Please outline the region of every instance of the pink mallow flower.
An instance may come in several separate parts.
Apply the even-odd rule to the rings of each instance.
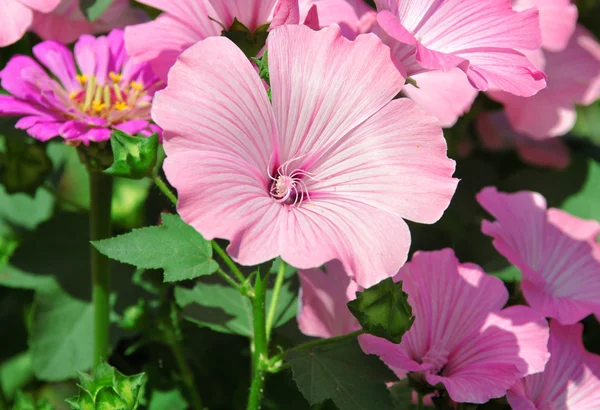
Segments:
[[[339,25],[344,36],[352,40],[359,34],[367,33],[371,31],[376,22],[376,12],[371,8],[362,0],[299,0],[300,21],[304,21],[312,7],[316,8],[320,25],[319,28],[323,28],[335,23]]]
[[[507,117],[515,130],[536,139],[546,139],[563,135],[572,129],[576,120],[576,114],[575,105],[589,105],[600,97],[600,46],[592,34],[582,27],[578,26],[565,49],[559,52],[553,52],[540,50],[528,54],[532,62],[540,69],[546,71],[548,87],[532,97],[525,98],[498,91],[490,92],[490,96],[504,105]]]
[[[187,48],[198,41],[213,36],[220,36],[224,28],[229,28],[236,19],[247,27],[251,32],[264,25],[269,24],[272,20],[276,20],[276,24],[282,24],[287,18],[298,19],[289,15],[295,13],[289,9],[295,9],[297,14],[298,0],[139,0],[144,4],[165,11],[154,20],[146,23],[127,27],[125,31],[125,40],[128,53],[140,62],[150,61],[155,71],[162,79],[166,79],[169,68],[174,64],[178,56]],[[277,18],[273,15],[277,13]]]
[[[523,162],[536,166],[561,170],[567,167],[570,163],[571,158],[569,148],[565,142],[558,138],[554,138],[543,140],[537,140],[516,132],[512,129],[504,112],[500,111],[494,112],[486,112],[479,114],[475,121],[478,137],[485,149],[492,151],[503,151],[515,148],[518,155]]]
[[[30,27],[33,21],[35,12],[48,13],[52,12],[60,4],[61,0],[3,0],[0,4],[0,47],[5,47],[18,41]]]
[[[535,310],[564,324],[574,324],[591,313],[600,314],[600,246],[596,241],[600,231],[600,222],[580,219],[558,209],[546,209],[546,202],[542,194],[526,191],[509,194],[498,192],[494,187],[486,187],[477,195],[477,199],[486,211],[496,218],[495,222],[484,220],[482,224],[482,232],[494,239],[493,244],[501,254],[522,271],[522,291],[529,305]]]
[[[509,0],[376,0],[381,39],[391,47],[393,56],[405,66],[409,76],[432,70],[448,71],[456,67],[465,72],[472,85],[479,90],[498,89],[522,96],[532,96],[546,86],[544,73],[534,67],[528,59],[517,50],[536,50],[541,44],[538,11],[533,8],[522,12],[513,11]]]
[[[45,41],[33,47],[33,54],[51,73],[56,79],[52,77],[31,57],[20,55],[14,56],[0,73],[1,87],[12,95],[0,95],[0,116],[22,116],[15,128],[24,129],[34,138],[43,141],[59,136],[73,144],[108,141],[112,129],[119,129],[130,134],[159,132],[158,127],[150,124],[150,105],[153,94],[161,84],[148,65],[136,64],[126,56],[123,41],[123,31],[114,30],[107,36],[95,37],[84,34],[75,45],[74,54],[59,42]]]
[[[555,321],[551,321],[549,347],[551,356],[543,373],[528,376],[518,381],[509,391],[507,397],[509,403],[513,410],[598,410],[600,406],[600,357],[585,350],[582,341],[583,326],[579,324],[568,326],[561,325]]]
[[[301,289],[301,301],[297,319],[301,331],[306,335],[324,338],[334,337],[346,334],[361,328],[360,324],[350,312],[347,306],[348,301],[356,299],[356,292],[361,290],[354,280],[348,276],[340,262],[335,260],[325,264],[325,270],[318,269],[300,270],[299,274]]]
[[[364,351],[369,354],[377,354],[401,378],[409,371],[433,387],[441,382],[454,402],[481,403],[505,395],[508,389],[522,377],[542,371],[549,357],[547,343],[549,335],[548,326],[544,318],[529,307],[514,306],[503,309],[509,295],[501,280],[485,273],[479,266],[472,264],[460,264],[451,249],[431,252],[416,252],[411,261],[399,271],[394,280],[401,280],[415,317],[414,323],[398,345],[371,335],[360,335],[359,340]]]
[[[196,44],[184,52],[169,74],[168,87],[155,96],[152,112],[153,119],[165,130],[166,175],[179,194],[179,215],[208,239],[217,237],[231,240],[228,251],[240,264],[255,265],[280,255],[288,263],[301,269],[313,268],[337,258],[360,286],[368,287],[395,273],[405,261],[410,243],[410,234],[404,218],[423,223],[433,223],[441,217],[456,189],[457,180],[452,178],[455,162],[446,157],[446,145],[440,127],[408,99],[392,100],[405,82],[390,58],[388,48],[373,34],[360,35],[353,41],[345,40],[338,25],[317,31],[298,25],[284,25],[272,30],[267,41],[272,98],[272,105],[252,64],[232,42],[223,37],[210,38]]]
[[[95,21],[89,22],[81,9],[80,0],[62,0],[59,6],[51,13],[35,13],[31,30],[45,40],[55,40],[64,43],[71,43],[75,41],[83,34],[98,34],[105,33],[117,28],[123,28],[129,25],[141,23],[148,20],[148,16],[140,9],[131,7],[129,0],[114,0],[108,8]]]

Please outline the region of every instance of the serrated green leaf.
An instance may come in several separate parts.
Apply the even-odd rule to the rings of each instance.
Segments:
[[[81,0],[80,6],[86,17],[88,21],[93,22],[99,18],[111,5],[115,0]]]
[[[184,223],[178,215],[162,214],[163,225],[134,230],[130,233],[113,238],[92,242],[98,251],[112,259],[146,269],[164,269],[164,282],[174,282],[211,274],[218,269],[218,265],[212,258],[212,246],[195,229]]]
[[[119,395],[125,402],[130,410],[137,408],[140,391],[145,384],[147,379],[145,373],[130,376],[126,376],[117,371],[114,378],[113,384],[114,388]]]
[[[176,390],[172,390],[164,392],[159,390],[153,390],[148,410],[163,410],[167,409],[172,410],[184,410],[188,409],[188,404],[184,398],[180,391],[175,389]]]
[[[60,381],[74,377],[77,372],[92,367],[93,325],[93,307],[90,303],[75,299],[58,287],[53,291],[37,292],[33,310],[33,322],[30,333],[29,341],[34,373],[39,379],[49,381]]]
[[[300,390],[311,405],[315,405],[331,398],[341,410],[393,410],[392,398],[385,383],[394,380],[395,376],[377,357],[364,354],[355,339],[343,339],[331,343],[289,351],[287,358],[292,367],[293,376]]]
[[[110,141],[114,157],[114,161],[111,167],[105,170],[105,173],[126,178],[139,179],[151,176],[157,161],[157,153],[159,142],[158,134],[154,134],[149,137],[144,137],[132,136],[118,130],[113,130]]]
[[[394,343],[400,343],[402,337],[410,328],[414,320],[411,308],[407,301],[407,295],[402,289],[402,281],[394,282],[392,278],[389,278],[361,292],[357,292],[357,299],[352,301],[347,304],[351,312],[357,319],[366,332],[376,336],[384,338]]]
[[[201,326],[205,326],[219,332],[243,335],[249,337],[253,336],[252,313],[252,306],[247,297],[243,296],[234,288],[218,284],[199,283],[192,289],[180,287],[175,288],[175,298],[178,305],[183,308],[184,317],[188,320]],[[284,324],[295,316],[297,311],[297,286],[296,277],[288,276],[285,280],[280,293],[277,308],[275,312],[274,326],[278,327]],[[266,298],[267,311],[273,295],[272,289],[267,289]]]

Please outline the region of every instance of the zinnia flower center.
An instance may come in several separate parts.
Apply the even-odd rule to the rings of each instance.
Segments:
[[[149,115],[150,103],[147,90],[144,84],[139,81],[124,82],[121,75],[111,71],[105,82],[99,82],[95,75],[76,75],[77,81],[82,85],[82,90],[73,91],[69,94],[69,98],[76,107],[72,115],[77,118],[81,115],[104,118],[110,123],[119,123],[134,118],[143,117]]]

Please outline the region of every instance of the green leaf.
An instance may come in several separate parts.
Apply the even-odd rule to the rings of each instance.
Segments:
[[[56,286],[54,291],[37,292],[33,309],[33,321],[30,333],[29,342],[34,373],[39,379],[47,381],[61,381],[74,377],[78,371],[92,367],[93,345],[93,305],[74,298]]]
[[[195,278],[204,275],[208,275],[218,270],[218,265],[212,258],[212,246],[195,229],[183,222],[178,215],[162,214],[163,225],[134,230],[130,233],[113,238],[92,242],[98,251],[110,258],[145,269],[164,269],[164,282],[172,282]]]
[[[268,34],[269,23],[257,28],[253,33],[243,24],[235,18],[233,23],[227,30],[223,30],[221,34],[236,44],[244,53],[249,58],[254,57],[265,45]]]
[[[396,379],[395,375],[375,356],[369,356],[363,353],[356,339],[342,339],[335,342],[289,351],[287,358],[292,367],[293,376],[300,390],[312,406],[331,398],[341,410],[393,410],[392,400],[385,383]]]
[[[577,106],[577,120],[574,127],[570,133],[587,138],[597,144],[600,144],[600,100],[595,103],[588,106]]]
[[[509,266],[503,269],[496,271],[488,271],[487,273],[497,277],[505,282],[521,282],[522,275],[520,269],[513,265],[509,265]]]
[[[357,299],[348,303],[348,307],[366,332],[376,336],[384,338],[394,343],[400,343],[403,335],[411,326],[414,320],[411,308],[407,301],[407,295],[402,289],[402,281],[395,283],[391,277],[361,292],[357,292]]]
[[[5,397],[12,398],[20,388],[21,389],[34,379],[31,356],[29,351],[13,356],[9,359],[3,362],[0,368],[0,387]]]
[[[52,171],[52,163],[46,152],[46,146],[36,142],[31,142],[20,136],[7,136],[5,142],[5,152],[0,153],[0,182],[5,188],[7,193],[15,193],[19,192],[33,195],[37,189],[44,181]]]
[[[242,295],[235,289],[229,286],[211,283],[199,283],[192,289],[180,287],[175,287],[175,298],[178,305],[183,308],[184,317],[188,320],[201,326],[206,326],[213,330],[224,333],[237,334],[249,337],[253,336],[252,313],[252,306],[248,298]],[[295,317],[297,310],[297,280],[295,276],[286,276],[280,292],[278,304],[275,313],[274,326],[278,327]],[[272,289],[267,289],[266,300],[267,312],[273,295]]]
[[[168,391],[153,390],[149,405],[148,410],[163,410],[167,409],[172,410],[184,410],[188,409],[188,404],[179,390],[176,389]]]
[[[408,383],[408,379],[404,379],[400,381],[393,384],[389,389],[394,402],[394,410],[417,410],[417,405],[413,403],[413,394],[414,390],[410,387]]]
[[[2,185],[0,185],[0,224],[4,222],[10,225],[15,225],[27,229],[33,229],[38,225],[51,217],[53,210],[54,200],[51,194],[41,189],[37,191],[33,197],[22,193],[8,194]]]
[[[132,136],[118,130],[113,130],[110,141],[114,157],[114,164],[103,172],[112,175],[135,179],[140,179],[151,176],[157,161],[157,153],[159,142],[159,137],[156,133],[149,137],[139,136]]]
[[[587,177],[583,186],[575,195],[569,197],[562,203],[561,208],[566,211],[580,218],[596,220],[600,220],[600,163],[593,160],[587,160]]]
[[[42,399],[36,402],[34,399],[26,395],[19,391],[16,395],[13,410],[52,410],[54,409],[46,400]]]
[[[114,0],[81,0],[80,6],[86,17],[88,21],[93,22],[96,20],[110,7]]]
[[[259,74],[260,78],[264,80],[270,85],[270,79],[268,63],[268,50],[265,50],[264,54],[260,57],[256,58],[257,57],[252,57],[251,60],[257,64],[259,70]]]

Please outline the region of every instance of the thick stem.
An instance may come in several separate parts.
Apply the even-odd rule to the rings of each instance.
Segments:
[[[418,406],[418,410],[424,410],[424,404],[423,395],[421,393],[417,393]]]
[[[194,376],[187,362],[180,346],[179,342],[173,332],[169,330],[168,340],[183,381],[189,393],[192,400],[192,406],[194,410],[203,410],[204,408],[201,399],[195,386]]]
[[[253,314],[254,336],[253,341],[252,380],[248,402],[247,410],[260,410],[263,393],[266,374],[265,367],[268,360],[268,345],[266,333],[266,311],[265,307],[266,301],[266,277],[262,279],[260,273],[257,275],[254,289],[253,308]]]
[[[275,284],[273,290],[273,295],[271,299],[268,313],[266,321],[266,334],[267,342],[269,342],[272,328],[274,324],[275,315],[278,301],[283,283],[285,274],[285,268],[286,266],[284,261],[280,259],[280,263],[277,275]]]
[[[91,246],[91,265],[94,313],[94,366],[99,365],[102,360],[108,360],[109,349],[110,313],[110,260]],[[109,238],[111,234],[111,221],[112,177],[97,171],[89,170],[91,199],[90,206],[90,239],[94,241]]]

